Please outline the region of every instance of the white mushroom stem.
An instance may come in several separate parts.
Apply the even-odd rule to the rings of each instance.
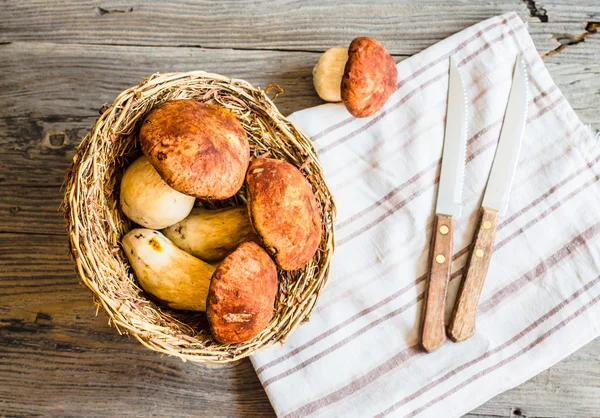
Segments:
[[[313,81],[316,92],[322,99],[328,102],[341,102],[341,83],[345,68],[346,63],[348,60],[348,48],[342,47],[334,47],[326,51],[320,58],[313,70]]]
[[[128,218],[142,226],[153,229],[161,229],[178,222],[185,218],[193,208],[195,197],[188,196],[175,190],[166,184],[144,155],[131,164],[126,170],[122,179],[120,189],[120,207]]]
[[[167,238],[161,232],[140,228],[131,231],[122,238],[122,246],[140,284],[143,289],[164,304],[174,309],[202,311],[206,310],[207,297],[212,275],[217,268],[179,249]]]
[[[162,231],[174,244],[183,250],[207,262],[220,261],[235,250],[242,242],[258,240],[251,225],[246,205],[236,207],[216,210],[212,209],[193,209],[190,215],[182,221],[167,228]]]

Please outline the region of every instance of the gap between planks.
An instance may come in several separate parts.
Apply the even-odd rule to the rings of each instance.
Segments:
[[[317,49],[313,50],[307,49],[266,48],[254,47],[242,48],[244,47],[229,47],[205,46],[198,44],[178,44],[174,45],[166,44],[147,44],[125,43],[87,42],[63,42],[25,41],[22,40],[18,41],[14,41],[0,42],[0,46],[15,44],[52,44],[64,46],[72,45],[75,46],[88,46],[119,47],[130,47],[154,49],[159,48],[191,48],[205,50],[227,51],[262,52],[298,53],[321,54],[325,52],[325,49]],[[416,54],[389,53],[391,56],[397,58],[407,58]]]

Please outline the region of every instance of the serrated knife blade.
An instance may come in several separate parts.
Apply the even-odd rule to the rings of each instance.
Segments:
[[[441,168],[436,209],[436,213],[451,216],[455,219],[460,218],[462,206],[462,192],[464,179],[467,133],[467,119],[468,119],[466,94],[462,78],[455,59],[451,57],[450,62],[448,100],[446,122]]]
[[[510,93],[499,140],[486,188],[482,205],[487,208],[498,210],[500,216],[504,216],[507,210],[514,176],[518,162],[527,113],[528,93],[528,79],[524,63],[520,55],[516,61]]]

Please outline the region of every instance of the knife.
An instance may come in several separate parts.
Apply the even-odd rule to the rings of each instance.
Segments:
[[[462,206],[462,193],[464,174],[466,148],[467,112],[467,101],[462,78],[455,60],[451,57],[450,62],[448,99],[444,143],[434,225],[431,242],[429,277],[423,311],[423,322],[421,344],[426,351],[431,352],[441,346],[446,340],[445,315],[445,304],[449,275],[452,262],[453,220],[460,218]]]
[[[526,120],[528,97],[528,78],[523,60],[519,54],[516,62],[507,107],[501,132],[494,159],[486,187],[472,249],[467,266],[466,275],[460,287],[448,330],[448,334],[453,341],[463,341],[469,338],[474,334],[478,301],[487,272],[493,249],[498,217],[504,216],[507,210],[512,185],[517,165]]]

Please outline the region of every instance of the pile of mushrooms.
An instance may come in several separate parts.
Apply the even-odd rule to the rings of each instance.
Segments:
[[[142,125],[139,138],[144,155],[130,165],[123,175],[120,190],[120,205],[125,215],[141,227],[130,230],[120,241],[140,286],[159,303],[174,309],[206,311],[211,333],[215,340],[222,343],[238,343],[250,340],[266,328],[271,320],[278,287],[277,267],[283,270],[294,270],[304,267],[314,256],[321,240],[322,224],[319,206],[309,183],[299,170],[287,162],[269,158],[257,158],[250,163],[249,143],[245,131],[233,114],[219,106],[188,100],[177,100],[164,103],[149,113]],[[235,195],[245,184],[248,205],[218,210],[194,208],[196,199],[226,199]]]
[[[278,287],[277,270],[294,270],[302,268],[314,257],[321,239],[322,222],[318,203],[307,180],[297,168],[284,161],[268,158],[250,159],[250,148],[245,130],[233,114],[221,107],[192,100],[176,100],[163,103],[148,114],[141,127],[139,138],[144,155],[129,166],[123,175],[120,191],[120,205],[125,215],[140,227],[132,230],[122,238],[122,246],[141,287],[158,302],[174,309],[206,311],[212,337],[220,343],[238,343],[250,340],[266,328],[271,320]],[[372,38],[360,37],[353,40],[348,48],[333,48],[326,51],[312,71],[316,91],[325,101],[342,102],[354,117],[370,117],[384,105],[396,86],[397,72],[394,60],[382,45]],[[245,185],[248,205],[218,210],[195,208],[196,199],[222,200],[234,196]]]

